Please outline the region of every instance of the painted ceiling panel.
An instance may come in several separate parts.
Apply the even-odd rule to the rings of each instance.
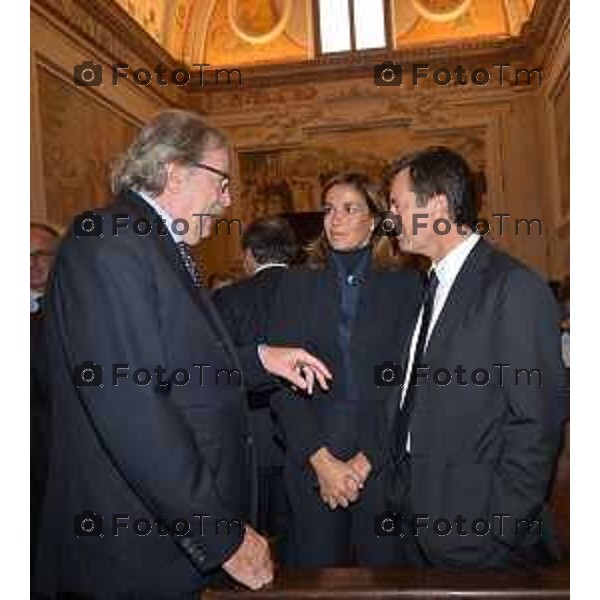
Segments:
[[[116,0],[148,33],[176,59],[188,64],[197,63],[209,63],[213,65],[239,65],[295,62],[314,58],[313,21],[313,0]],[[393,24],[392,36],[396,48],[432,44],[445,44],[483,37],[503,37],[518,35],[531,13],[535,0],[390,0]]]

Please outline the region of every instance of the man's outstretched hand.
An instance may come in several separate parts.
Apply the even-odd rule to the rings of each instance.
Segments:
[[[223,565],[223,569],[235,580],[253,590],[259,589],[273,580],[273,566],[267,540],[246,524],[244,538],[242,543],[233,555]]]
[[[332,374],[324,363],[303,349],[292,347],[279,347],[262,344],[258,346],[258,355],[265,370],[274,375],[284,378],[300,389],[312,395],[315,378],[322,389],[328,390],[328,380],[332,379]]]

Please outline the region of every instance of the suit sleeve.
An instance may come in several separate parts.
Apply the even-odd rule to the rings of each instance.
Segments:
[[[315,415],[309,403],[320,400],[310,399],[304,394],[296,393],[287,385],[283,385],[272,397],[271,404],[283,432],[287,454],[296,462],[305,467],[309,458],[320,448],[325,445]],[[277,295],[273,304],[271,316],[268,323],[268,343],[272,345],[305,347],[307,351],[311,352],[310,344],[305,343],[303,332],[303,318],[307,317],[305,310],[301,305],[303,278],[293,271],[286,274],[279,286]]]
[[[495,531],[494,540],[511,548],[523,543],[531,542],[524,524],[519,526],[521,534],[517,536],[517,522],[521,519],[531,520],[538,518],[548,493],[556,456],[559,448],[564,411],[560,403],[564,372],[561,362],[558,309],[550,291],[542,280],[525,269],[515,269],[508,273],[498,310],[494,339],[497,346],[496,355],[511,368],[505,369],[501,388],[508,410],[503,432],[504,451],[494,473],[492,488],[491,513],[508,515],[503,521],[502,530]],[[532,372],[529,384],[526,370]],[[537,370],[541,373],[538,379]]]
[[[105,240],[88,238],[70,241],[75,245],[63,251],[54,280],[55,306],[63,347],[68,349],[66,358],[71,368],[85,361],[91,361],[103,367],[103,383],[101,387],[87,386],[78,388],[79,398],[100,440],[116,467],[148,509],[170,522],[181,517],[193,524],[189,536],[174,538],[201,572],[210,571],[225,562],[241,543],[243,535],[229,535],[226,527],[216,528],[218,519],[236,520],[244,517],[231,511],[219,495],[209,466],[188,425],[154,382],[144,386],[135,384],[131,375],[114,386],[112,368],[113,363],[128,364],[132,372],[136,367],[153,368],[166,363],[163,345],[178,341],[165,339],[159,332],[159,311],[152,263],[130,242],[113,239]]]

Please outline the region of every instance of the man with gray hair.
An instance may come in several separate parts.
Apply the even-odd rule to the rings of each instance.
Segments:
[[[192,598],[221,568],[234,579],[255,590],[272,580],[273,568],[266,540],[252,528],[253,464],[244,388],[271,382],[270,372],[311,393],[315,379],[325,388],[331,375],[323,363],[301,349],[258,346],[236,348],[205,290],[189,247],[209,235],[214,217],[231,204],[229,192],[230,155],[226,139],[190,112],[164,111],[144,127],[112,174],[116,203],[107,209],[80,214],[59,249],[48,295],[48,334],[53,422],[61,431],[51,450],[49,475],[37,556],[36,591],[45,594],[77,593],[92,598]]]

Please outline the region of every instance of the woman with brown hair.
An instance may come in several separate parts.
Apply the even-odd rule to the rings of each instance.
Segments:
[[[278,341],[287,345],[300,342],[327,363],[335,376],[328,392],[317,391],[310,397],[287,389],[279,392],[273,404],[286,452],[285,481],[290,504],[293,554],[286,562],[299,566],[329,566],[357,564],[367,566],[388,565],[401,563],[397,537],[376,537],[374,519],[385,510],[384,480],[389,463],[388,442],[400,376],[398,364],[413,328],[419,302],[420,286],[416,272],[401,268],[392,254],[389,233],[382,223],[386,206],[381,193],[369,178],[359,173],[342,173],[328,180],[322,188],[323,232],[308,249],[308,264],[288,272],[279,287],[269,328],[269,342]]]

